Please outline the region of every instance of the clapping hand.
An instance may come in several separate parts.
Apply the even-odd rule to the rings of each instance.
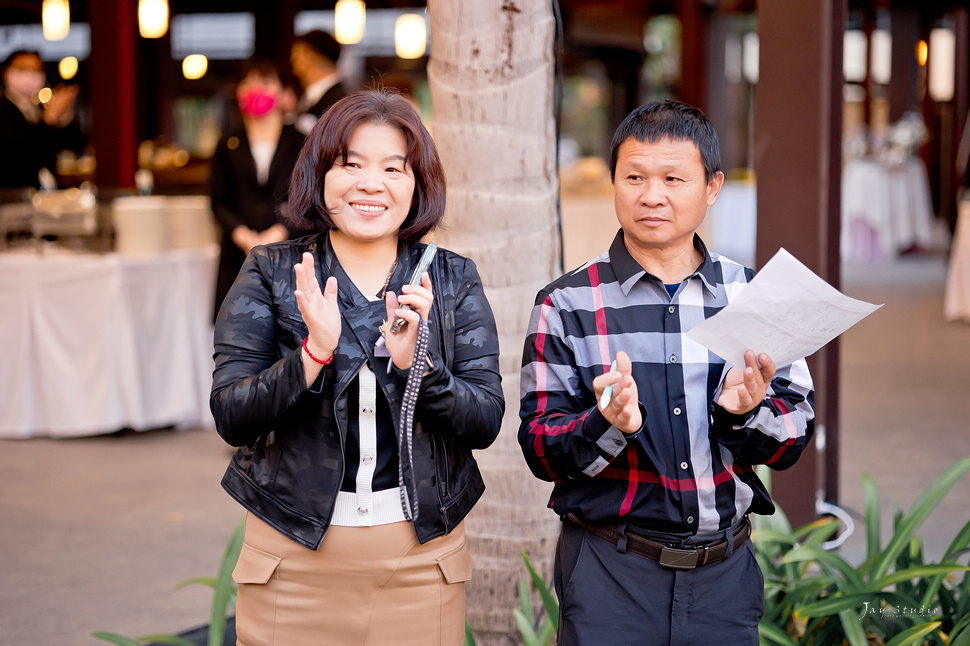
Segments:
[[[312,253],[305,252],[301,263],[295,264],[296,284],[295,295],[298,307],[308,330],[307,347],[312,355],[320,359],[331,357],[338,344],[342,325],[337,298],[338,285],[335,277],[329,277],[323,291],[321,291],[316,275]]]
[[[604,389],[612,384],[612,395],[608,402],[600,410],[606,419],[614,426],[626,434],[631,434],[637,432],[643,424],[642,416],[639,405],[637,384],[632,376],[632,363],[628,355],[621,351],[616,354],[616,370],[607,372],[595,378],[592,383],[597,402],[600,402]]]

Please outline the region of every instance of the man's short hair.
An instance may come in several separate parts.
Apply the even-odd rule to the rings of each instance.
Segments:
[[[708,183],[721,168],[718,138],[713,126],[701,110],[682,102],[666,100],[658,102],[652,102],[638,107],[623,120],[613,136],[610,152],[610,170],[611,180],[615,179],[618,151],[623,142],[631,138],[641,142],[653,143],[663,138],[692,142],[698,147],[705,170],[705,179]]]
[[[336,64],[340,55],[341,49],[340,43],[328,32],[321,30],[313,30],[295,37],[295,42],[303,43],[322,56]]]
[[[406,142],[406,164],[414,173],[415,185],[412,206],[400,230],[399,237],[409,243],[415,243],[440,225],[445,209],[445,176],[435,144],[412,104],[399,93],[386,89],[355,92],[341,99],[327,110],[309,133],[290,179],[288,201],[290,218],[298,228],[329,231],[336,227],[324,201],[325,176],[335,163],[346,163],[350,138],[358,126],[369,123],[389,126],[400,131]]]

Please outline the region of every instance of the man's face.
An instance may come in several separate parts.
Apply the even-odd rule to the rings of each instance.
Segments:
[[[297,42],[292,45],[290,59],[292,72],[302,83],[306,84],[307,69],[309,65],[308,57],[309,55],[308,47],[302,42]]]
[[[616,214],[628,245],[632,245],[643,251],[678,252],[692,247],[694,233],[703,221],[708,207],[714,204],[723,181],[723,174],[717,171],[708,183],[699,149],[692,141],[663,138],[652,143],[639,141],[631,137],[619,146],[614,181]]]

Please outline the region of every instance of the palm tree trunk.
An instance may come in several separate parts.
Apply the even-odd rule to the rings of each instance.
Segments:
[[[535,566],[549,579],[559,521],[546,507],[550,487],[531,476],[517,444],[519,367],[529,314],[537,291],[558,274],[560,245],[558,224],[555,126],[553,112],[553,45],[555,25],[549,0],[429,0],[431,54],[428,70],[433,112],[432,128],[447,175],[448,201],[445,230],[435,236],[441,245],[470,257],[477,263],[498,324],[502,354],[500,360],[508,412],[496,445],[477,455],[488,488],[484,497],[466,521],[466,530],[476,563],[475,577],[467,589],[468,619],[480,646],[521,643],[511,612],[518,604],[517,581],[527,575],[520,554],[524,548]]]

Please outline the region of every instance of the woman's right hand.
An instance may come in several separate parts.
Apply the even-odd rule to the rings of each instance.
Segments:
[[[295,264],[296,286],[295,295],[298,307],[308,330],[307,346],[314,357],[323,360],[331,357],[338,344],[341,328],[341,321],[337,297],[338,288],[336,277],[328,277],[325,289],[321,291],[316,275],[313,256],[310,252],[305,252],[301,263]]]

